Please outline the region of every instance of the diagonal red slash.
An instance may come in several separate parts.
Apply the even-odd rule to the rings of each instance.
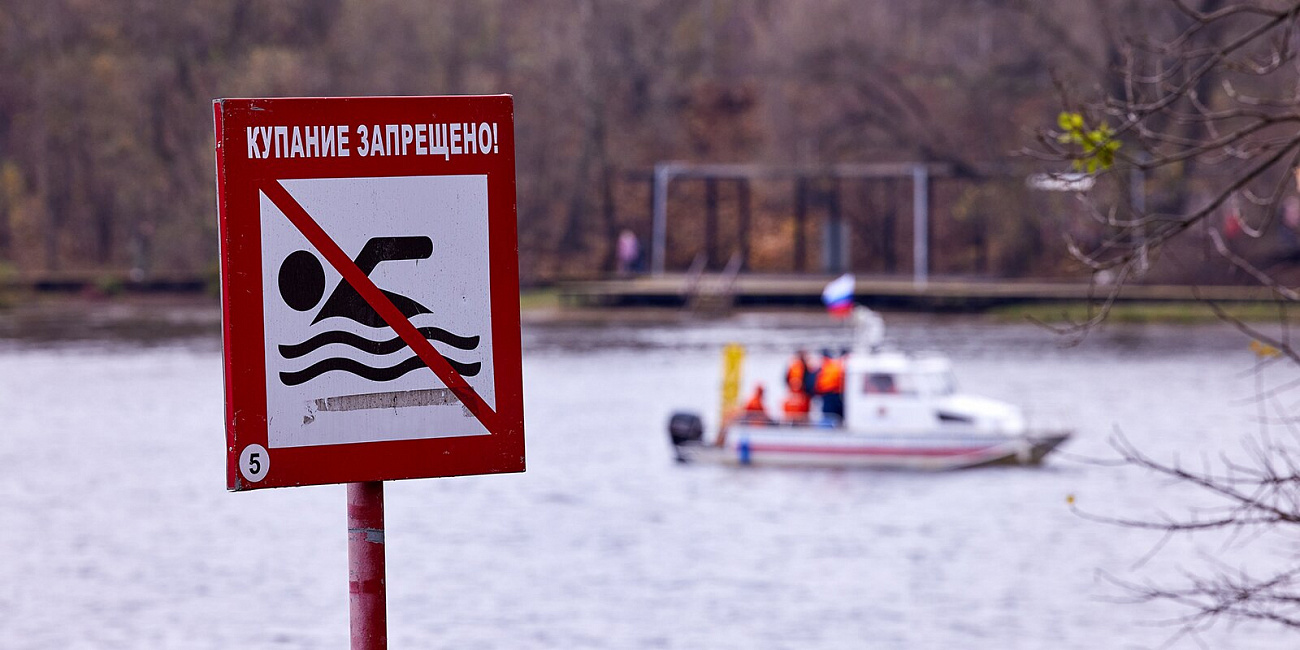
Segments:
[[[405,316],[299,204],[277,180],[271,180],[262,184],[260,189],[359,294],[401,338],[486,428],[491,433],[497,433],[497,415],[466,381],[418,331]]]

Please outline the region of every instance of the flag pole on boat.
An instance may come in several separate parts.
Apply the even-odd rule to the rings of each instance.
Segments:
[[[735,343],[730,343],[723,347],[723,377],[721,387],[719,436],[724,435],[727,420],[736,410],[739,399],[743,362],[745,355],[744,347]]]

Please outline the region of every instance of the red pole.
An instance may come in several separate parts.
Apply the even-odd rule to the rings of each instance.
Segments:
[[[379,481],[347,483],[347,503],[351,646],[351,650],[387,650],[386,617],[385,540],[383,497],[383,483]]]

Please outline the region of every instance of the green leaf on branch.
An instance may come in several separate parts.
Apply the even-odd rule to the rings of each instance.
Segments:
[[[1090,174],[1110,168],[1114,163],[1116,154],[1121,144],[1108,124],[1103,123],[1094,128],[1089,128],[1083,116],[1076,112],[1061,112],[1058,117],[1058,125],[1062,132],[1057,138],[1060,143],[1077,147],[1079,151],[1073,161],[1073,167],[1079,171],[1085,171]]]

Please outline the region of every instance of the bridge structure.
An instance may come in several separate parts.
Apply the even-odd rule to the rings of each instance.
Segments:
[[[747,235],[752,211],[751,182],[760,180],[791,179],[795,181],[794,239],[792,243],[793,269],[797,272],[808,272],[806,230],[807,217],[810,205],[819,193],[814,190],[814,181],[833,180],[833,190],[821,192],[820,200],[827,208],[826,236],[823,271],[836,272],[846,270],[848,261],[847,232],[841,209],[839,180],[902,180],[911,184],[913,213],[912,226],[913,259],[912,282],[919,287],[926,285],[929,274],[929,233],[932,178],[952,175],[948,165],[921,163],[856,163],[813,165],[780,165],[661,162],[653,168],[651,200],[652,228],[650,247],[650,272],[655,277],[665,277],[670,215],[668,210],[670,185],[675,181],[700,180],[705,183],[705,245],[717,240],[718,204],[718,182],[728,182],[736,184],[738,201],[739,256],[742,270],[748,267],[749,248]]]

